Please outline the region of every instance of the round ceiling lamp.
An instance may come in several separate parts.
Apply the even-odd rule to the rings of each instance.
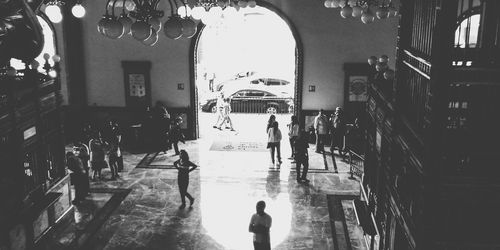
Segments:
[[[153,46],[158,42],[159,38],[158,31],[157,32],[154,28],[150,28],[152,29],[151,31],[152,35],[148,38],[141,42],[145,45],[152,46]]]
[[[191,12],[191,16],[195,19],[197,20],[201,20],[206,13],[206,11],[203,7],[199,6],[197,6],[193,8]]]
[[[192,12],[191,8],[187,5],[183,5],[178,8],[177,13],[180,17],[184,18],[186,17],[190,17],[191,15],[191,10]]]
[[[356,18],[356,17],[360,17],[362,15],[363,9],[361,6],[355,6],[351,8],[353,9],[352,16]]]
[[[85,8],[80,4],[82,3],[78,3],[74,5],[71,10],[74,17],[75,16],[77,18],[83,18],[85,16],[86,12]]]
[[[113,18],[109,20],[104,27],[104,34],[108,37],[112,39],[116,39],[121,37],[124,33],[124,28],[122,23],[115,18]]]
[[[164,26],[165,26],[164,30],[165,34],[168,38],[174,39],[178,39],[179,38],[183,35],[182,24],[179,17],[176,15],[172,16],[170,16],[169,19],[165,22]]]
[[[190,38],[194,36],[196,34],[197,28],[196,23],[191,19],[187,18],[183,18],[182,20],[181,18],[182,32],[182,37],[186,38]]]
[[[97,29],[100,34],[105,35],[104,30],[105,25],[106,27],[108,20],[109,22],[109,17],[107,14],[103,16],[100,20],[97,25]]]
[[[122,13],[118,19],[118,20],[123,26],[124,30],[124,34],[130,34],[131,30],[131,26],[133,22],[132,20],[127,14],[123,13]]]
[[[327,8],[341,8],[340,14],[343,18],[356,17],[361,17],[361,21],[366,24],[372,23],[375,19],[375,15],[379,19],[386,19],[390,17],[396,17],[398,12],[392,1],[393,0],[325,0],[323,5]]]
[[[57,23],[61,22],[63,18],[62,15],[61,10],[59,6],[60,3],[58,2],[51,2],[46,6],[45,11],[45,13],[51,22],[56,23]]]
[[[352,17],[353,9],[351,6],[346,5],[346,6],[342,8],[340,13],[343,18],[347,18]]]
[[[375,18],[371,11],[368,9],[365,13],[364,11],[361,17],[361,20],[364,24],[368,24],[373,22]]]
[[[158,17],[153,17],[149,20],[149,24],[150,23],[152,28],[158,32],[161,30],[162,26],[162,24]]]
[[[152,35],[151,26],[151,25],[144,21],[137,21],[131,25],[131,33],[134,38],[139,41],[143,41],[147,39]]]

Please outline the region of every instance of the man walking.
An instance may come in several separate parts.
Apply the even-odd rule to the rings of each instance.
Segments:
[[[249,228],[249,232],[254,233],[253,242],[255,250],[271,250],[270,241],[270,228],[272,224],[272,220],[271,216],[264,212],[266,205],[264,201],[258,201],[256,207],[256,212],[251,218]]]

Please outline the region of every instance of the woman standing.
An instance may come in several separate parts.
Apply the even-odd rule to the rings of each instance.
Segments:
[[[112,143],[111,145],[110,143],[110,149],[108,153],[108,160],[111,172],[111,180],[116,180],[117,177],[119,177],[118,172],[118,165],[119,157],[121,156],[121,152],[120,149],[116,143]]]
[[[270,128],[271,128],[273,124],[276,120],[276,119],[275,115],[271,115],[269,118],[266,129],[266,134]]]
[[[89,141],[90,156],[91,168],[93,172],[92,177],[93,181],[97,178],[101,179],[101,172],[102,168],[106,168],[107,167],[107,163],[105,160],[105,142],[103,142],[100,131],[98,132],[95,137],[95,138]]]
[[[282,136],[281,132],[278,127],[278,122],[275,121],[272,125],[272,127],[268,129],[268,143],[267,147],[270,148],[271,158],[273,164],[275,164],[274,156],[275,154],[275,150],[277,150],[278,166],[282,163],[281,159],[280,146],[280,142],[282,138]]]
[[[178,171],[178,184],[179,190],[181,197],[182,205],[178,208],[182,209],[186,207],[185,200],[186,195],[190,202],[190,208],[193,205],[195,198],[190,195],[187,190],[189,183],[189,173],[198,167],[198,166],[190,161],[188,153],[184,150],[181,150],[179,160],[174,162],[174,166]]]
[[[292,115],[291,118],[291,123],[287,125],[289,130],[288,133],[291,149],[291,155],[289,159],[293,159],[295,154],[294,145],[296,140],[299,135],[299,123],[297,117],[294,115]]]

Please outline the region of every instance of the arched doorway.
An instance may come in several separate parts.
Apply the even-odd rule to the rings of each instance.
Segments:
[[[272,78],[277,79],[282,83],[287,81],[286,77],[290,80],[292,88],[291,95],[293,102],[291,105],[284,107],[280,106],[272,106],[265,104],[264,110],[257,111],[284,113],[287,107],[289,112],[299,116],[302,102],[302,43],[297,31],[289,19],[285,16],[283,12],[268,2],[262,1],[257,1],[257,8],[261,10],[245,14],[256,16],[271,13],[283,22],[284,26],[290,34],[290,38],[294,43],[294,47],[292,51],[292,58],[293,70],[288,74],[279,70],[274,70],[270,76],[267,72],[262,72],[266,65],[271,65],[273,62],[269,62],[262,63],[263,67],[255,68],[259,63],[255,63],[258,59],[254,56],[250,55],[250,59],[248,65],[234,65],[219,58],[224,65],[217,65],[213,67],[214,63],[201,63],[199,49],[204,40],[204,36],[213,35],[214,30],[200,22],[197,33],[193,39],[190,49],[190,65],[191,71],[190,75],[191,95],[191,116],[195,120],[192,124],[193,137],[197,139],[200,135],[200,109],[201,105],[199,97],[201,92],[212,91],[216,92],[229,85],[228,82],[237,82],[240,77],[246,79],[250,82],[254,80],[255,85],[266,82]],[[263,45],[266,41],[266,36],[255,37],[254,45]],[[198,88],[197,84],[202,77],[206,84],[203,88]],[[232,69],[226,72],[220,72],[220,67],[227,67]],[[217,80],[211,82],[209,87],[209,81],[213,79],[213,75],[218,75]],[[210,112],[212,107],[203,107],[205,112]],[[225,40],[226,45],[231,43]],[[252,38],[247,35],[247,40]],[[278,77],[272,77],[274,73]],[[245,32],[239,34],[245,35]],[[229,50],[231,48],[225,47]]]

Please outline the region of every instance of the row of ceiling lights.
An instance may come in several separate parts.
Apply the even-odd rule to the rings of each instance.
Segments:
[[[65,2],[63,2],[59,0],[55,0],[47,3],[47,4],[44,11],[46,15],[47,15],[51,22],[56,23],[58,23],[62,21],[63,17],[61,10],[61,6],[65,5]],[[71,11],[73,16],[77,18],[82,18],[85,16],[86,12],[85,8],[82,6],[81,1],[77,1],[72,7]]]
[[[327,8],[340,8],[340,15],[344,18],[349,18],[353,17],[356,18],[360,17],[362,22],[366,24],[374,22],[375,16],[379,19],[385,19],[391,17],[396,17],[398,12],[397,8],[393,4],[392,0],[325,0],[323,5]]]
[[[158,9],[159,0],[146,0],[142,1],[122,0],[108,0],[105,14],[98,23],[97,28],[100,34],[112,39],[116,39],[120,38],[124,35],[129,34],[135,39],[146,45],[152,46],[157,43],[159,36],[159,31],[163,28],[165,34],[169,39],[190,38],[197,32],[197,25],[195,20],[200,20],[206,25],[210,25],[215,23],[223,17],[227,17],[235,15],[240,9],[248,7],[253,8],[258,4],[253,0],[248,1],[244,0],[237,1],[231,0],[220,1],[210,0],[198,0],[192,8],[185,2],[178,3],[177,0],[168,0],[169,2],[171,13],[166,22],[162,25],[161,19],[164,15],[164,11]],[[115,10],[121,11],[120,15],[115,14]]]

